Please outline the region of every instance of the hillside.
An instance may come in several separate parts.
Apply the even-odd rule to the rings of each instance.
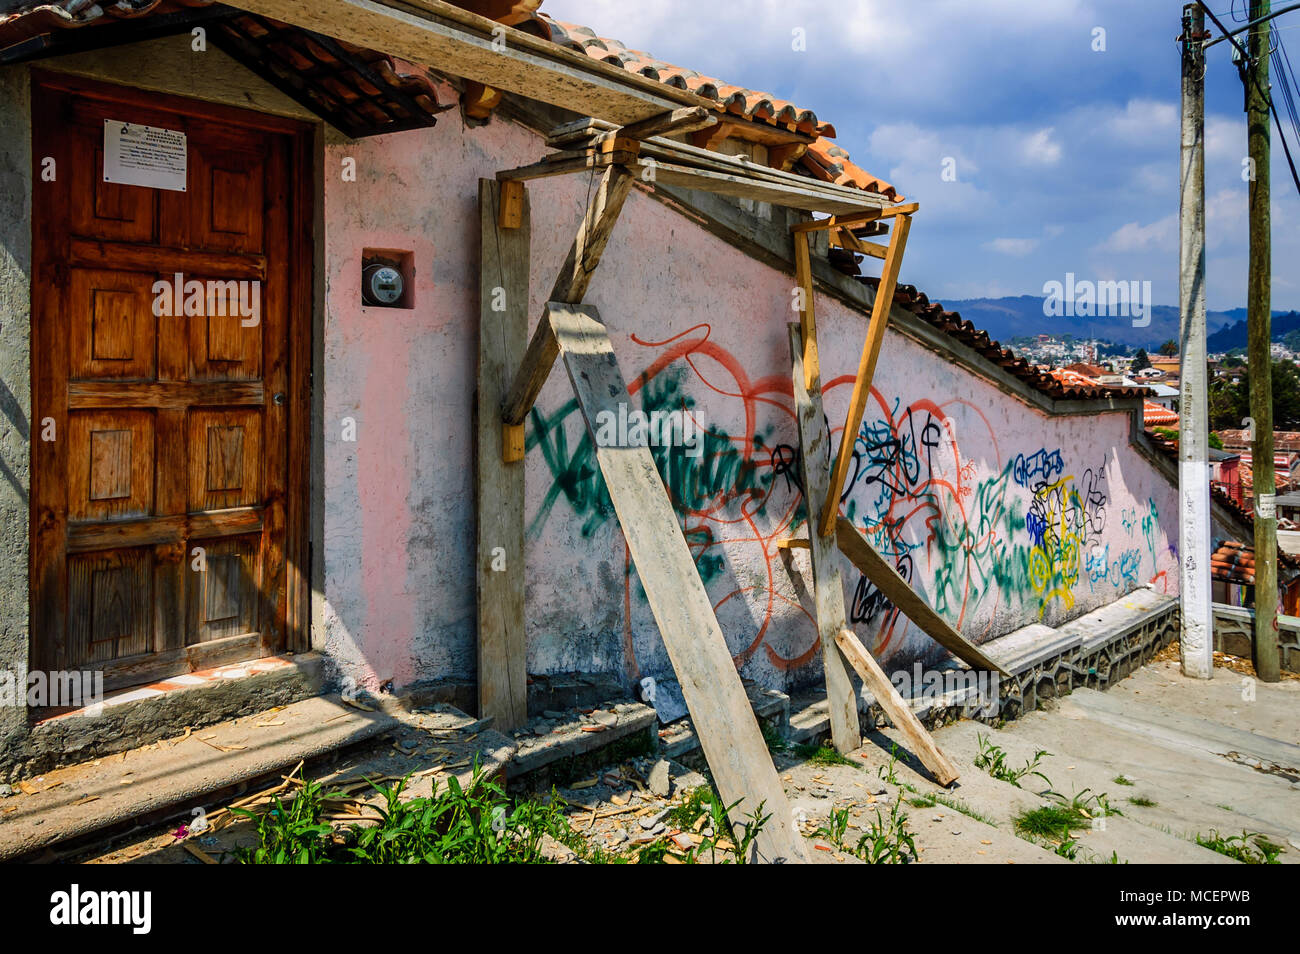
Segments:
[[[1078,338],[1093,338],[1150,350],[1157,348],[1165,341],[1179,338],[1179,312],[1176,306],[1153,306],[1150,324],[1145,327],[1133,327],[1131,319],[1123,317],[1057,317],[1044,314],[1044,298],[1040,296],[1019,296],[993,299],[943,300],[944,307],[956,311],[1001,342],[1009,342],[1013,337],[1049,334],[1061,337],[1068,334]],[[1207,313],[1207,326],[1212,336],[1244,317],[1244,308],[1230,311]],[[1211,345],[1210,350],[1228,350]],[[1275,335],[1279,326],[1275,323]]]

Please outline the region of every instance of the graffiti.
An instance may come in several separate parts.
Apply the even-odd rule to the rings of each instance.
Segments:
[[[1025,616],[1058,621],[1083,598],[1105,597],[1162,578],[1160,558],[1169,563],[1155,502],[1117,501],[1119,520],[1111,520],[1107,466],[1072,459],[1059,447],[1044,446],[1001,455],[998,432],[981,408],[964,399],[906,401],[872,388],[869,409],[853,442],[841,510],[935,611],[977,640]],[[627,390],[644,413],[679,413],[701,427],[702,450],[692,458],[679,447],[657,444],[649,448],[719,618],[746,631],[727,630],[739,666],[761,651],[777,670],[797,669],[815,659],[819,646],[805,583],[791,591],[791,565],[775,545],[805,524],[801,462],[788,370],[752,380],[736,357],[711,340],[711,327],[703,323],[664,341],[630,340],[647,361]],[[527,446],[545,466],[550,481],[528,498],[537,504],[527,529],[531,539],[539,537],[562,503],[582,539],[620,541],[592,442],[572,399],[550,411],[532,410]],[[868,579],[854,572],[847,616],[882,660],[903,645],[912,624]],[[630,557],[624,548],[625,655],[631,676],[637,676],[631,617],[646,610]],[[799,616],[798,636],[769,640],[775,620]],[[828,404],[854,381],[846,374],[824,383]],[[829,424],[828,460],[840,436]]]
[[[850,624],[868,623],[882,615],[892,613],[895,605],[863,575],[859,575],[850,606],[848,615]],[[901,576],[909,585],[913,585],[914,565],[912,558],[909,554],[905,554],[896,563],[896,568]]]
[[[678,515],[686,526],[684,533],[697,559],[697,566],[706,582],[723,572],[723,557],[709,552],[716,542],[712,528],[690,521],[729,508],[745,509],[746,502],[755,502],[751,515],[761,514],[772,473],[762,473],[754,460],[740,452],[730,436],[713,428],[703,431],[697,449],[678,444],[654,444],[649,450]],[[554,415],[543,416],[535,406],[531,413],[532,429],[525,447],[539,447],[553,480],[527,532],[536,538],[559,498],[563,498],[582,521],[580,534],[587,539],[616,515],[597,462],[590,434],[585,430],[570,454],[566,421],[578,413],[576,398],[565,403]],[[642,411],[646,416],[671,410],[690,415],[695,401],[682,393],[680,376],[666,375],[659,379],[641,380]],[[751,443],[754,450],[762,450],[762,439],[756,436]]]
[[[1028,456],[1021,454],[1016,457],[1014,467],[1014,479],[1017,484],[1026,488],[1030,487],[1031,478],[1038,477],[1045,483],[1064,471],[1064,463],[1059,449],[1049,454],[1045,449],[1041,449],[1032,455]]]

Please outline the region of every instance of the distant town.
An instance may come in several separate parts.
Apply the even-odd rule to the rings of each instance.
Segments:
[[[1171,338],[1153,350],[1067,334],[1013,337],[1003,345],[1066,384],[1120,388],[1145,387],[1149,392],[1144,400],[1144,425],[1149,435],[1167,444],[1178,445],[1180,359],[1178,342]],[[1251,441],[1248,429],[1250,365],[1243,347],[1208,354],[1211,463],[1211,483],[1217,494],[1248,511],[1253,505]],[[1300,555],[1300,330],[1289,330],[1271,345],[1276,483],[1281,548]]]

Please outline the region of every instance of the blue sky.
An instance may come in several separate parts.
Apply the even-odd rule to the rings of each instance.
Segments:
[[[862,165],[920,203],[902,276],[938,300],[1042,293],[1044,283],[1073,271],[1078,279],[1151,281],[1155,304],[1177,304],[1179,93],[1178,31],[1182,0],[732,0],[724,4],[662,0],[546,0],[542,10],[559,19],[580,23],[654,56],[739,85],[764,90],[808,107],[837,126],[837,141]],[[1246,148],[1241,85],[1225,42],[1210,50],[1207,77],[1208,298],[1212,310],[1244,306],[1247,263],[1246,184],[1241,177]],[[1273,308],[1300,308],[1300,203],[1275,132],[1273,154]],[[1300,70],[1299,11],[1277,21]],[[1209,6],[1227,24],[1234,0],[1214,0]],[[946,158],[955,159],[956,181],[944,181],[940,173]],[[792,50],[795,29],[804,31],[807,51]],[[1105,51],[1093,50],[1098,27],[1104,31]],[[1236,0],[1236,15],[1244,19],[1244,0]]]

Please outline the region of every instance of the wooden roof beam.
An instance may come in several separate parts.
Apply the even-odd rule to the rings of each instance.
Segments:
[[[462,9],[440,0],[239,0],[241,9],[378,51],[498,89],[624,125],[660,116],[682,106],[707,107],[710,102],[688,91],[676,89]]]

